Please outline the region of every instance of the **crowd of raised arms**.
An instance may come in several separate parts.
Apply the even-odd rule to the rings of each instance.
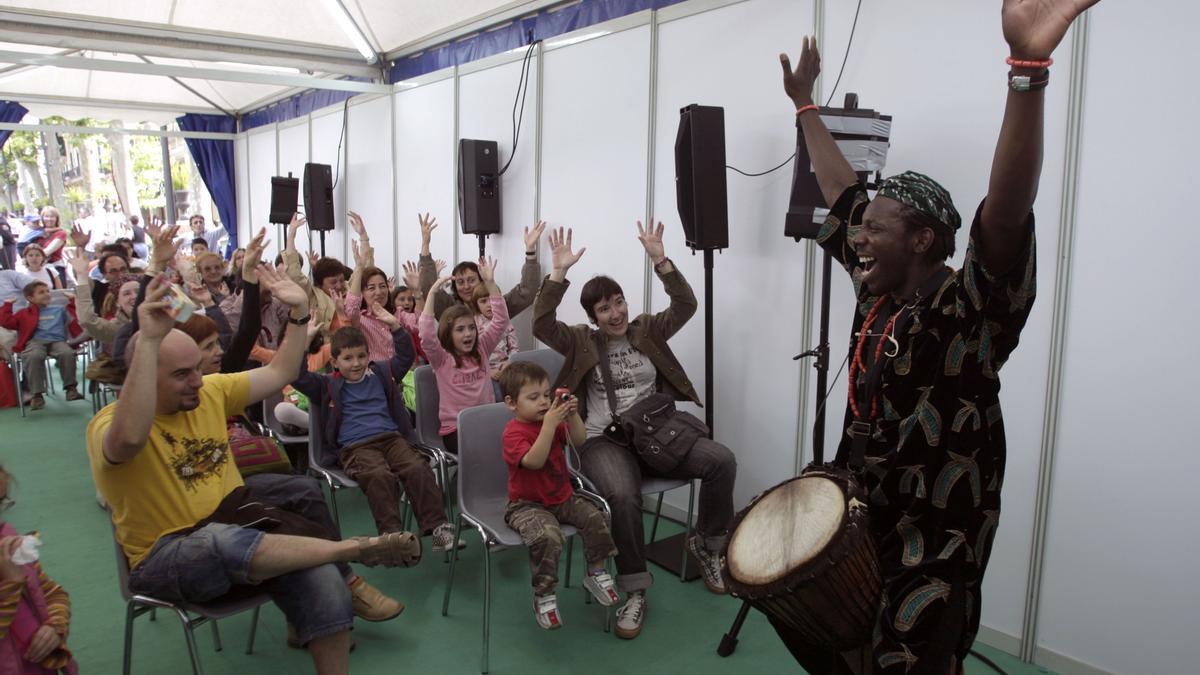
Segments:
[[[446,483],[430,466],[467,449],[458,413],[477,406],[505,404],[512,417],[494,442],[507,468],[505,521],[529,550],[532,618],[545,630],[564,623],[556,601],[564,525],[574,526],[582,538],[586,562],[582,584],[601,605],[616,607],[615,635],[633,640],[647,624],[648,597],[654,578],[647,566],[641,491],[645,478],[699,480],[699,502],[687,548],[698,562],[707,591],[723,594],[731,578],[723,562],[734,514],[735,454],[682,412],[670,420],[688,441],[650,457],[623,419],[652,400],[703,403],[670,344],[699,306],[692,288],[668,255],[661,221],[630,228],[670,301],[660,312],[632,314],[619,281],[604,275],[582,280],[577,298],[589,322],[570,326],[557,318],[587,234],[539,222],[525,229],[519,282],[505,293],[496,283],[496,268],[518,260],[443,262],[429,248],[438,221],[427,213],[393,235],[420,242],[420,257],[393,271],[377,267],[368,224],[350,211],[352,266],[295,247],[305,218],[295,215],[272,261],[265,227],[234,251],[220,248],[227,234],[196,214],[186,226],[145,224],[136,216],[104,235],[65,225],[50,206],[16,224],[0,221],[0,351],[23,375],[16,387],[35,425],[47,395],[47,359],[54,359],[67,402],[115,392],[89,423],[85,440],[98,501],[109,513],[129,568],[129,590],[170,601],[205,602],[250,585],[270,595],[287,617],[289,646],[307,649],[320,673],[346,673],[354,620],[388,621],[404,609],[348,565],[412,567],[426,550],[453,555],[467,544],[456,533]],[[961,219],[946,190],[926,176],[909,171],[883,181],[871,200],[822,122],[811,91],[821,68],[815,42],[805,37],[797,69],[782,55],[784,90],[793,103],[830,214],[818,241],[850,272],[858,298],[846,430],[836,461],[862,464],[884,586],[872,639],[843,654],[811,643],[768,615],[789,650],[809,672],[959,672],[979,624],[979,590],[998,516],[1005,453],[996,374],[1015,347],[1035,292],[1033,202],[1041,166],[1043,100],[1051,54],[1076,16],[1097,0],[1004,0],[1003,30],[1012,51],[1009,90],[986,198],[975,215],[963,267],[947,268]],[[24,551],[28,540],[0,519],[0,663],[22,662],[25,674],[71,670],[68,596]],[[304,472],[310,452],[277,443],[262,425],[268,421],[289,435],[312,439],[312,463],[341,470],[362,488],[378,532],[343,539],[316,481]],[[533,335],[562,358],[556,374],[521,356],[512,319],[532,307]],[[427,364],[438,395],[418,440],[415,371]],[[13,479],[0,468],[0,509],[10,504]],[[416,527],[405,532],[400,489],[412,506]],[[83,392],[75,364],[82,349],[90,354]],[[272,529],[260,529],[264,507],[272,509]]]

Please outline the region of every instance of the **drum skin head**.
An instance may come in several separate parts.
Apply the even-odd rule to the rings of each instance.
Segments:
[[[841,487],[833,481],[820,475],[812,475],[788,482],[765,494],[745,515],[729,541],[727,559],[729,574],[739,582],[752,585],[766,585],[780,580],[821,553],[843,526],[846,514],[846,497]]]

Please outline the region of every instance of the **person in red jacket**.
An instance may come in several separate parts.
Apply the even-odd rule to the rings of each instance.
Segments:
[[[30,304],[27,308],[14,312],[12,301],[0,305],[0,326],[16,331],[18,335],[12,351],[19,352],[32,398],[30,406],[33,411],[44,407],[43,395],[46,389],[45,362],[48,356],[55,358],[61,375],[66,400],[71,401],[84,399],[76,387],[76,353],[67,341],[82,334],[82,330],[77,320],[73,298],[64,306],[50,306],[51,297],[50,288],[45,282],[36,281],[24,286],[23,294]]]

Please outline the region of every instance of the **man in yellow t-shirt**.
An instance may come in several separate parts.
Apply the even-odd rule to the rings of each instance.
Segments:
[[[337,565],[356,560],[368,565],[412,565],[420,556],[420,542],[407,532],[343,541],[272,533],[219,521],[214,511],[243,484],[229,451],[225,419],[280,389],[296,377],[303,355],[309,304],[303,290],[280,273],[263,265],[258,271],[261,283],[290,308],[290,321],[275,360],[268,366],[237,374],[201,376],[202,355],[194,340],[175,328],[165,297],[171,288],[161,279],[152,280],[138,312],[140,327],[127,350],[128,373],[120,399],[97,414],[87,430],[88,453],[97,486],[111,506],[118,540],[131,564],[130,590],[172,601],[204,602],[222,596],[237,586],[256,586],[270,595],[294,627],[299,644],[308,646],[318,673],[345,673],[348,667],[349,633],[354,616],[350,590]]]

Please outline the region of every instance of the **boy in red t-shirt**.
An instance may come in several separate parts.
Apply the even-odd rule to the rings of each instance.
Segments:
[[[551,396],[549,376],[543,368],[531,362],[516,362],[505,369],[500,380],[505,402],[517,417],[506,426],[503,436],[503,457],[509,468],[508,492],[509,502],[505,516],[506,523],[518,532],[529,550],[536,618],[541,627],[552,630],[561,626],[554,590],[558,580],[558,563],[564,540],[560,522],[577,527],[584,543],[588,571],[582,585],[604,606],[611,606],[619,600],[612,580],[605,568],[606,559],[617,553],[605,515],[591,501],[573,493],[563,446],[568,439],[578,445],[586,439],[585,425],[577,410],[578,402],[574,395],[559,401]]]

